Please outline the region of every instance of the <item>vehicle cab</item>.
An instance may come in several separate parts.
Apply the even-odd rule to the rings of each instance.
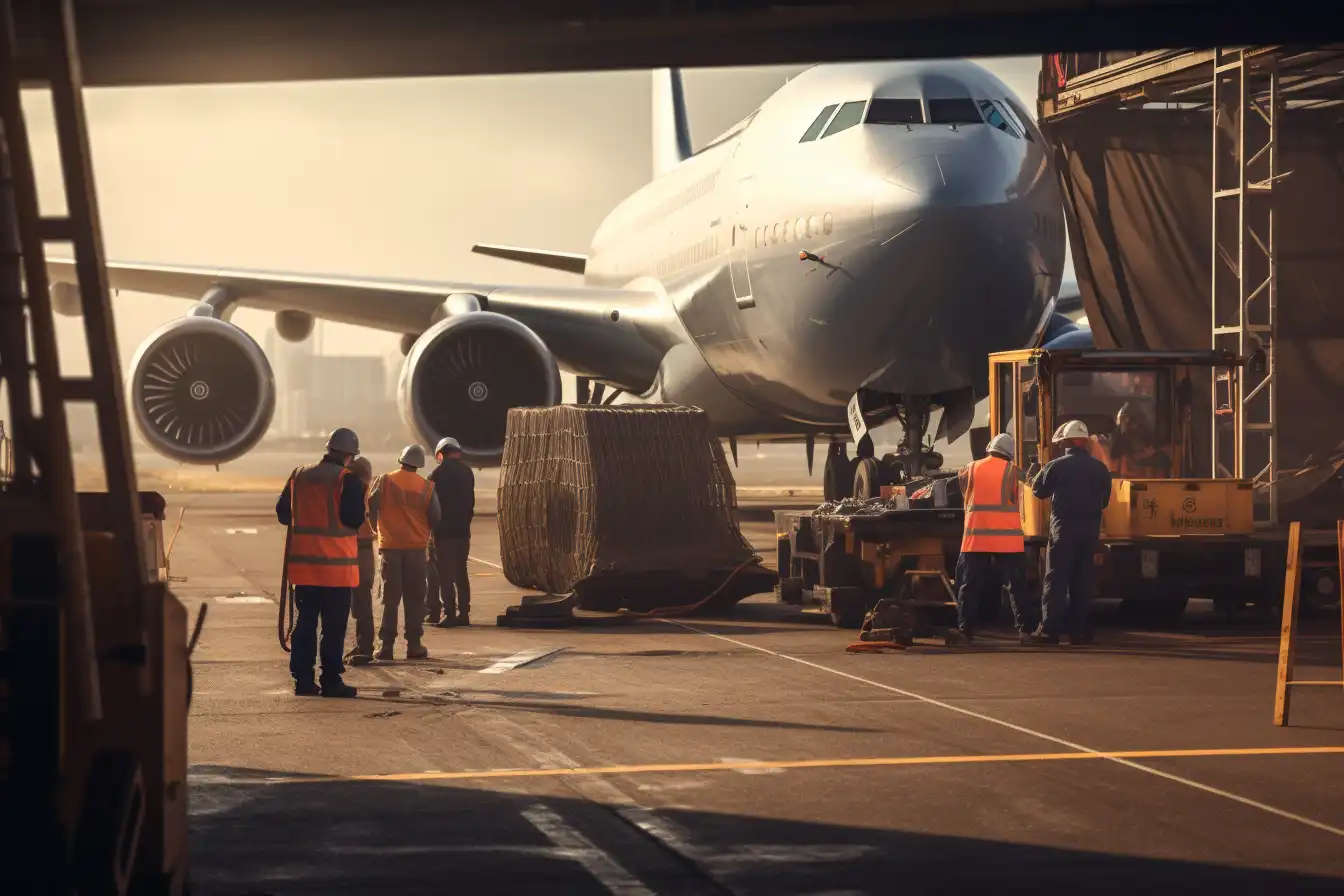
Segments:
[[[990,431],[1013,434],[1019,464],[1031,477],[1062,450],[1050,440],[1057,427],[1070,420],[1081,420],[1092,435],[1092,453],[1112,470],[1112,498],[1103,518],[1102,540],[1155,536],[1247,534],[1254,530],[1252,482],[1214,476],[1208,433],[1195,430],[1209,415],[1194,412],[1201,395],[1206,403],[1210,384],[1217,381],[1220,393],[1235,394],[1242,361],[1226,352],[1150,352],[1079,349],[1034,349],[990,355]],[[1043,540],[1048,536],[1049,500],[1036,498],[1027,490],[1022,501],[1024,529],[1028,539]],[[1219,408],[1219,414],[1236,413],[1237,408]]]

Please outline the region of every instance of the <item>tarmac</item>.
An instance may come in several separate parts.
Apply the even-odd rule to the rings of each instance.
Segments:
[[[1278,640],[1274,622],[1223,621],[1195,603],[1181,622],[1139,629],[1102,605],[1097,646],[1020,648],[1006,633],[971,651],[926,644],[896,655],[846,655],[855,635],[758,595],[726,618],[633,621],[620,627],[529,631],[495,627],[494,618],[523,594],[503,579],[491,496],[483,494],[472,540],[473,624],[469,629],[426,629],[429,660],[391,662],[347,671],[358,700],[296,698],[275,630],[283,530],[273,518],[274,494],[174,494],[169,497],[168,537],[185,507],[171,555],[172,587],[193,616],[201,603],[210,608],[194,658],[195,690],[191,712],[190,840],[192,894],[813,894],[1001,892],[1341,892],[1344,885],[1344,692],[1329,686],[1296,692],[1290,728],[1271,725]],[[1303,625],[1297,678],[1340,679],[1339,618]],[[751,497],[743,530],[773,564],[774,534],[764,510],[787,496]]]

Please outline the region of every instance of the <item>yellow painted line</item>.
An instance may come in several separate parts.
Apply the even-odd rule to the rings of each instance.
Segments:
[[[1098,752],[1073,752],[978,755],[917,756],[834,759],[627,765],[549,769],[507,769],[472,771],[405,773],[346,776],[274,777],[256,781],[263,784],[344,781],[386,782],[411,782],[589,776],[690,773],[757,770],[848,768],[1092,760],[1311,755],[1344,755],[1344,746],[1251,748]]]

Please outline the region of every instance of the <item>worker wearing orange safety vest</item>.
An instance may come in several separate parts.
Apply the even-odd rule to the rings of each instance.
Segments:
[[[356,475],[350,475],[346,465],[360,452],[356,433],[343,428],[333,431],[326,445],[326,454],[319,462],[297,468],[287,481],[275,508],[278,521],[289,527],[285,560],[287,583],[293,586],[293,600],[299,614],[292,634],[290,668],[295,681],[296,696],[355,697],[356,689],[345,684],[340,676],[344,670],[342,651],[351,608],[352,593],[359,583],[357,531],[365,519],[363,486]],[[314,674],[319,652],[318,633],[321,626],[321,677],[319,686]]]
[[[426,462],[424,449],[417,445],[406,446],[399,459],[400,469],[377,477],[369,491],[368,516],[377,538],[383,613],[379,634],[382,642],[377,659],[392,660],[397,631],[398,606],[403,603],[408,660],[428,657],[428,651],[421,643],[425,614],[425,595],[427,571],[427,551],[431,532],[441,517],[440,506],[433,485],[417,472]]]
[[[965,521],[957,586],[958,627],[946,635],[948,645],[969,645],[973,639],[981,594],[992,572],[997,572],[1007,582],[1014,620],[1020,639],[1025,641],[1035,622],[1024,615],[1026,594],[1024,540],[1020,514],[1019,488],[1025,477],[1013,461],[1014,449],[1012,436],[1001,433],[989,442],[987,456],[970,464],[958,474],[964,498]]]
[[[373,662],[374,655],[373,588],[376,574],[375,559],[375,534],[369,521],[366,519],[357,531],[359,582],[352,594],[351,614],[355,627],[355,645],[344,657],[352,665],[366,665]],[[366,502],[368,489],[373,478],[371,462],[365,457],[361,456],[353,459],[349,466],[352,473],[357,476],[363,485]]]

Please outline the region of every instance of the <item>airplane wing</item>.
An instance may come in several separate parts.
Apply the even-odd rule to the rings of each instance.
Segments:
[[[578,274],[585,273],[587,257],[580,254],[559,252],[489,244],[475,244],[471,251],[477,254],[509,260],[536,266]]]
[[[151,264],[111,262],[106,265],[110,288],[199,301],[213,290],[219,290],[239,306],[272,311],[300,311],[319,318],[417,336],[431,326],[448,296],[462,294],[476,296],[483,310],[510,316],[534,331],[553,352],[562,370],[600,380],[629,391],[641,392],[652,383],[662,358],[670,344],[663,297],[654,291],[493,285],[476,283],[394,280]],[[47,259],[48,276],[52,284],[74,284],[77,276],[70,259]]]

